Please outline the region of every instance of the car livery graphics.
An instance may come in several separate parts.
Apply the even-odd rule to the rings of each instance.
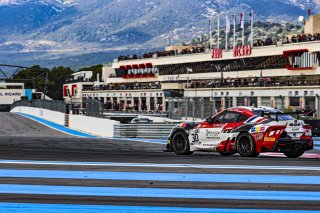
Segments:
[[[168,140],[167,151],[173,151],[179,155],[190,154],[196,151],[216,151],[223,155],[231,155],[237,152],[242,156],[248,157],[257,156],[262,152],[282,152],[288,157],[300,157],[305,151],[313,148],[313,143],[311,135],[311,127],[307,125],[301,120],[297,120],[290,116],[278,116],[280,112],[270,108],[261,110],[261,108],[235,107],[223,111],[200,122],[188,122],[179,124],[171,130]],[[262,116],[261,111],[269,113],[276,113],[276,121],[273,114],[266,117]],[[280,121],[278,117],[284,119]]]

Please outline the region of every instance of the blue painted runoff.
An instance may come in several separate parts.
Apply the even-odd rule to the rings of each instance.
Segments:
[[[46,120],[35,116],[22,113],[19,113],[19,112],[15,114],[18,114],[27,117],[50,127],[57,130],[65,133],[68,134],[80,137],[92,138],[96,138],[98,137],[88,134],[84,133],[79,131],[73,130],[64,126],[57,124],[53,122],[49,121]]]
[[[50,127],[57,130],[65,133],[68,134],[80,137],[93,138],[99,138],[93,135],[84,133],[79,131],[73,130],[64,126],[49,121],[32,115],[17,112],[16,114],[18,114],[27,117]],[[135,138],[117,138],[117,139],[133,141],[138,141],[154,143],[159,143],[166,144],[167,142],[167,140],[159,139],[153,139]]]
[[[0,203],[0,209],[1,213],[67,213],[77,213],[81,212],[92,213],[102,213],[109,212],[107,213],[119,212],[124,213],[128,212],[133,213],[140,213],[144,212],[153,213],[172,213],[176,212],[195,213],[210,213],[214,212],[225,213],[319,213],[319,211],[313,210],[278,210],[256,209],[237,209],[215,208],[195,208],[173,207],[146,206],[125,206],[103,205],[92,205],[70,204],[48,204],[26,203]]]
[[[42,195],[56,195],[79,196],[104,196],[121,197],[166,198],[175,198],[198,199],[227,199],[250,200],[277,200],[282,201],[286,200],[295,201],[320,201],[320,192],[304,191],[270,191],[248,190],[217,190],[195,189],[183,189],[161,188],[135,188],[113,187],[99,187],[77,186],[59,186],[37,185],[9,184],[0,184],[0,193],[5,194],[19,194]]]
[[[320,146],[320,141],[314,141],[314,145],[316,145]]]
[[[148,181],[161,181],[206,182],[242,183],[257,183],[280,184],[320,184],[320,176],[304,176],[282,175],[261,175],[239,174],[205,174],[183,173],[164,173],[142,172],[114,172],[92,171],[75,171],[53,170],[22,170],[0,169],[0,177],[23,178],[41,178],[74,179],[82,179],[105,180],[126,180],[131,181],[135,180]]]

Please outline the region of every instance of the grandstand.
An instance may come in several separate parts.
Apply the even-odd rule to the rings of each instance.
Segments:
[[[210,49],[203,47],[193,47],[167,48],[171,50],[128,56],[119,56],[110,67],[104,66],[102,76],[102,81],[92,82],[66,82],[64,90],[70,90],[71,96],[64,92],[65,102],[81,103],[83,99],[95,99],[100,100],[105,109],[109,111],[138,112],[143,111],[147,113],[160,111],[168,113],[173,118],[202,118],[229,107],[243,105],[249,106],[254,105],[263,105],[285,110],[313,111],[314,115],[319,117],[320,70],[319,66],[320,56],[320,45],[319,34],[310,35],[306,31],[304,35],[297,35],[283,41],[273,41],[269,39],[266,45],[262,42],[255,42],[253,47],[248,45],[236,47],[232,50],[225,51],[221,49]]]

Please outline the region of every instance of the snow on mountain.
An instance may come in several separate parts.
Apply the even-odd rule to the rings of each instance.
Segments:
[[[280,22],[297,21],[297,16],[306,15],[308,7],[315,13],[320,10],[320,0],[291,0],[287,1],[279,0],[167,0],[38,0],[0,0],[0,24],[2,28],[0,36],[0,62],[6,62],[1,59],[1,54],[25,53],[41,54],[37,58],[61,57],[107,50],[131,48],[131,49],[148,48],[159,48],[165,45],[170,37],[171,42],[178,44],[184,41],[189,41],[197,35],[208,33],[208,17],[214,16],[214,21],[217,14],[239,15],[241,11],[245,12],[247,22],[249,11],[254,10],[256,20]]]
[[[45,4],[61,6],[73,6],[79,3],[81,1],[79,0],[0,0],[0,6],[7,5],[19,5],[29,3],[36,2],[40,4]]]

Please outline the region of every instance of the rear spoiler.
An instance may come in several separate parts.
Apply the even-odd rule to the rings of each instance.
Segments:
[[[276,119],[277,123],[279,121],[278,116],[279,115],[290,115],[297,116],[297,119],[300,119],[300,115],[299,112],[290,112],[286,113],[280,112],[269,112],[261,111],[261,117],[264,117],[270,115],[276,115]]]

